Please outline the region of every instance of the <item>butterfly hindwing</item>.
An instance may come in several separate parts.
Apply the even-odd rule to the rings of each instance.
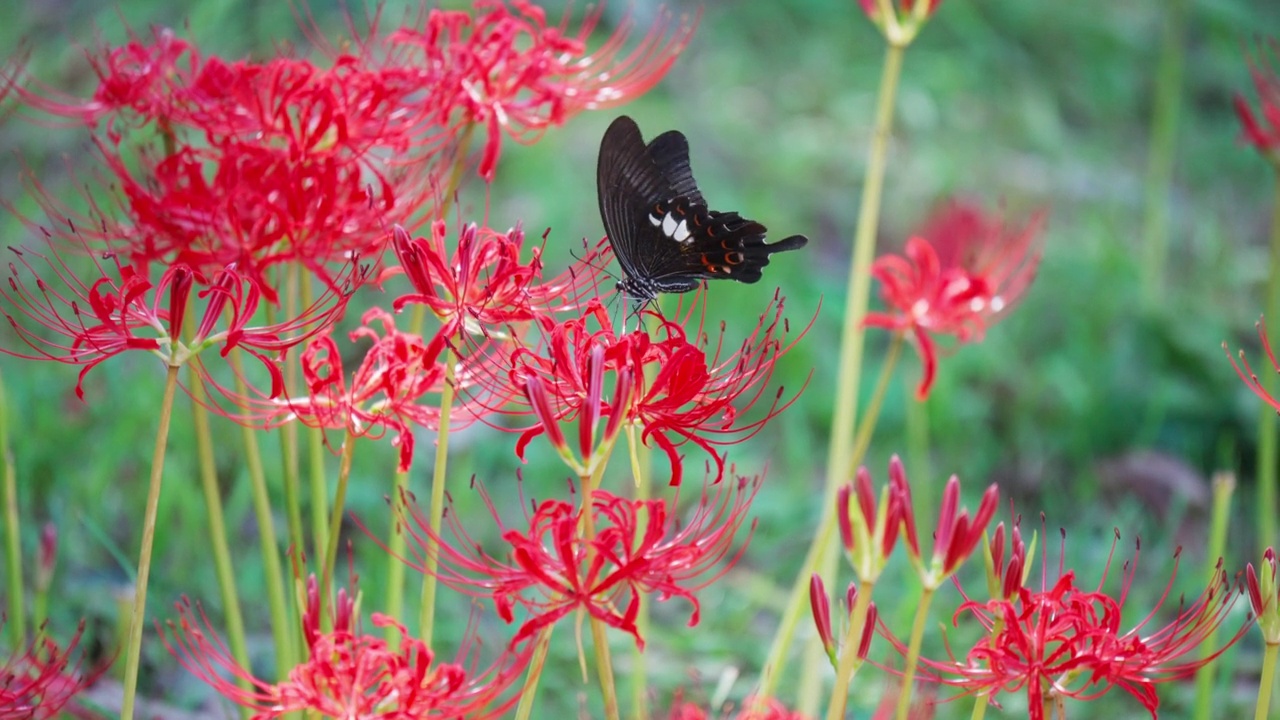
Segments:
[[[732,212],[710,211],[690,170],[688,140],[678,131],[667,131],[646,146],[637,124],[627,116],[620,116],[611,124],[602,141],[598,164],[598,190],[601,213],[607,235],[624,274],[618,288],[643,305],[660,293],[680,293],[696,289],[703,279],[733,279],[748,283],[758,282],[771,254],[805,246],[807,239],[799,234],[771,244],[765,242],[766,227]]]

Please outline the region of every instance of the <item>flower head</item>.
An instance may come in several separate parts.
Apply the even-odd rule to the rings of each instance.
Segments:
[[[877,500],[869,470],[864,466],[859,468],[853,482],[839,488],[836,509],[841,541],[859,579],[864,583],[876,581],[887,563],[903,526],[903,516],[911,511],[910,506],[904,507],[903,502],[909,499],[893,489],[893,478],[906,475],[900,460],[895,454],[888,465],[891,483],[883,486]]]
[[[60,712],[82,690],[94,682],[106,667],[87,673],[80,672],[79,663],[72,664],[72,656],[84,630],[83,621],[66,646],[60,646],[42,630],[29,647],[20,649],[0,664],[0,720],[43,720],[61,717]]]
[[[867,313],[866,324],[913,335],[925,370],[916,394],[919,399],[926,398],[936,375],[937,359],[934,335],[952,335],[961,343],[980,340],[988,326],[1015,305],[1033,278],[1040,259],[1039,239],[1044,214],[1037,214],[1022,230],[1007,228],[1001,220],[985,215],[971,204],[951,203],[935,214],[918,234],[908,239],[905,256],[885,255],[875,261],[871,273],[879,280],[886,311]]]
[[[457,11],[431,10],[422,28],[403,27],[388,36],[389,46],[398,49],[391,62],[403,66],[420,66],[432,69],[432,91],[437,94],[435,124],[460,134],[477,125],[487,132],[479,173],[488,183],[494,178],[504,132],[521,142],[533,142],[549,127],[562,124],[581,110],[617,106],[647,91],[663,77],[690,39],[694,24],[684,19],[676,25],[667,11],[628,53],[622,54],[635,23],[627,18],[599,48],[589,53],[587,41],[601,18],[601,8],[593,9],[575,31],[569,31],[568,16],[557,25],[548,25],[544,10],[524,0],[482,0],[475,3],[475,15]]]
[[[979,507],[971,519],[967,509],[958,509],[960,488],[958,477],[953,475],[946,484],[937,527],[933,533],[934,543],[933,553],[927,565],[922,557],[918,540],[910,486],[900,462],[896,456],[891,461],[889,477],[891,492],[899,495],[904,541],[909,556],[924,586],[930,590],[935,590],[948,578],[953,575],[978,546],[997,507],[999,495],[997,484],[991,484],[984,493]]]
[[[125,351],[140,350],[155,354],[169,367],[181,366],[209,347],[218,346],[223,357],[238,347],[260,359],[272,377],[272,397],[283,391],[283,378],[276,363],[278,355],[324,330],[341,316],[352,291],[364,280],[364,271],[357,262],[348,265],[339,290],[330,290],[295,317],[267,326],[251,326],[262,294],[257,283],[242,276],[234,265],[225,267],[210,281],[183,264],[168,267],[155,285],[136,266],[123,264],[115,254],[93,259],[94,269],[88,282],[81,280],[55,251],[51,256],[12,247],[7,288],[0,286],[0,298],[6,307],[0,309],[28,350],[12,350],[0,348],[0,352],[30,359],[49,360],[82,367],[75,392],[83,398],[82,382],[86,374],[100,363]],[[188,303],[193,294],[204,303],[204,311],[190,341],[184,333]],[[44,276],[36,265],[48,266]],[[47,339],[47,332],[60,339]]]
[[[1280,413],[1280,400],[1271,395],[1260,381],[1246,358],[1243,349],[1238,354],[1239,362],[1232,354],[1226,342],[1222,346],[1238,376],[1255,395]],[[1269,340],[1262,317],[1255,324],[1265,355],[1276,372],[1280,372],[1280,365],[1269,342]]]
[[[705,451],[715,464],[717,479],[725,472],[725,457],[716,447],[739,442],[754,435],[795,399],[784,399],[782,388],[771,394],[766,391],[776,363],[805,333],[789,339],[790,324],[782,317],[784,301],[776,294],[750,334],[731,353],[726,350],[723,326],[714,347],[701,324],[691,327],[691,317],[671,319],[649,312],[657,326],[653,331],[638,329],[619,336],[613,331],[603,307],[595,300],[582,315],[554,324],[541,347],[519,348],[509,356],[509,386],[522,389],[538,422],[524,431],[518,451],[532,438],[547,432],[556,441],[552,424],[585,418],[583,433],[603,417],[611,431],[631,426],[640,430],[642,442],[656,444],[669,458],[674,486],[682,480],[680,447],[689,442]],[[591,381],[600,370],[611,377],[614,392],[606,396]],[[762,398],[770,404],[758,419],[746,419],[747,414]],[[603,357],[603,367],[593,364],[596,357]],[[629,389],[624,395],[616,391],[620,385]]]
[[[425,557],[439,552],[439,581],[463,592],[491,597],[500,617],[511,624],[519,607],[529,614],[511,641],[513,648],[573,612],[583,612],[633,636],[640,647],[645,643],[636,624],[642,594],[655,594],[660,601],[679,596],[691,604],[690,627],[698,623],[701,609],[695,593],[721,577],[745,550],[745,543],[734,553],[732,544],[758,488],[758,482],[741,477],[737,481],[707,485],[695,509],[682,522],[675,517],[676,500],[629,500],[598,489],[592,492],[590,507],[594,535],[584,532],[583,510],[564,500],[545,500],[536,505],[525,529],[503,525],[487,493],[483,498],[500,527],[508,552],[491,556],[467,534],[464,522],[453,513],[446,514],[454,542],[439,537],[414,502],[406,497],[402,510],[407,516],[406,526],[418,549],[409,564],[426,572]]]
[[[1280,585],[1277,581],[1278,562],[1275,550],[1269,546],[1265,551],[1259,569],[1255,571],[1253,564],[1249,563],[1246,569],[1246,586],[1252,610],[1256,617],[1265,642],[1270,645],[1280,644]]]
[[[529,652],[506,652],[487,669],[479,671],[463,663],[441,663],[426,644],[410,635],[395,619],[376,613],[372,617],[373,627],[392,631],[399,639],[393,646],[383,636],[363,633],[353,599],[341,590],[333,604],[331,631],[322,630],[319,614],[320,602],[314,575],[308,582],[308,606],[302,620],[307,656],[282,682],[270,683],[253,676],[251,670],[237,665],[202,610],[185,599],[177,605],[179,620],[168,622],[168,634],[160,627],[161,640],[184,668],[237,704],[253,711],[253,720],[269,720],[300,712],[337,720],[364,718],[387,720],[418,720],[431,717],[499,718],[514,702],[514,697],[503,698],[529,661]]]
[[[961,659],[951,655],[947,661],[921,660],[928,679],[965,689],[964,695],[1025,691],[1032,720],[1043,720],[1046,694],[1089,700],[1118,687],[1133,696],[1156,718],[1159,704],[1157,683],[1188,678],[1241,637],[1251,623],[1247,622],[1219,648],[1206,654],[1197,651],[1227,619],[1239,595],[1220,565],[1204,591],[1190,603],[1180,600],[1177,610],[1165,626],[1156,627],[1163,605],[1170,595],[1177,568],[1154,607],[1133,626],[1125,630],[1125,607],[1136,573],[1137,551],[1132,561],[1125,563],[1122,584],[1117,596],[1102,590],[1110,568],[1110,559],[1095,590],[1077,586],[1075,571],[1064,569],[1054,583],[1045,578],[1038,589],[1020,586],[1013,597],[983,601],[966,598],[955,618],[970,617],[988,632]],[[881,628],[898,650],[906,652],[903,645]]]
[[[1242,125],[1243,139],[1273,161],[1280,164],[1280,81],[1274,65],[1275,59],[1280,52],[1280,43],[1273,39],[1264,43],[1257,55],[1247,59],[1259,101],[1259,111],[1257,115],[1243,94],[1237,94],[1234,99],[1235,109]]]

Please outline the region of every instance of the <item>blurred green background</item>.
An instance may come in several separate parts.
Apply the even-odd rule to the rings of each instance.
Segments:
[[[1100,576],[1117,527],[1122,558],[1140,535],[1145,549],[1130,601],[1136,623],[1163,589],[1177,545],[1187,551],[1177,587],[1195,593],[1203,559],[1209,473],[1223,468],[1240,473],[1227,566],[1232,573],[1255,555],[1252,468],[1259,403],[1236,378],[1220,346],[1225,339],[1261,361],[1252,327],[1263,307],[1269,214],[1275,185],[1269,165],[1242,143],[1230,99],[1239,91],[1254,99],[1244,54],[1258,35],[1280,30],[1280,4],[1240,0],[1188,1],[1182,42],[1186,53],[1168,209],[1169,265],[1159,302],[1143,303],[1141,249],[1154,87],[1160,38],[1172,2],[947,0],[906,57],[888,169],[878,248],[896,252],[933,205],[949,197],[973,198],[1018,220],[1043,207],[1051,211],[1041,272],[1022,304],[978,343],[946,352],[928,409],[929,453],[906,456],[905,413],[920,368],[911,353],[901,365],[867,461],[879,480],[891,453],[903,453],[919,497],[956,472],[973,498],[995,480],[1033,531],[1043,511],[1052,564],[1064,526],[1068,560],[1087,587]],[[690,698],[707,699],[727,676],[730,698],[748,693],[817,515],[848,263],[884,43],[852,0],[706,3],[694,41],[657,90],[622,110],[586,113],[529,147],[506,140],[488,218],[495,228],[522,223],[532,238],[551,228],[546,256],[561,263],[582,238],[601,237],[593,177],[599,137],[618,111],[634,115],[648,138],[672,127],[687,133],[699,182],[713,206],[761,220],[779,237],[801,231],[812,240],[804,251],[775,257],[760,285],[712,284],[708,319],[727,318],[739,337],[779,285],[794,328],[819,313],[809,333],[781,364],[774,382],[805,391],[796,405],[729,456],[745,474],[769,470],[754,512],[760,523],[750,549],[735,571],[701,594],[704,620],[695,632],[684,631],[688,610],[677,601],[656,606],[649,661],[661,708],[677,686]],[[75,399],[73,368],[0,358],[12,416],[28,565],[41,522],[55,521],[62,539],[51,622],[65,631],[87,616],[93,644],[109,644],[114,591],[125,587],[134,554],[163,372],[141,354],[107,362],[86,381],[86,402]],[[173,26],[209,53],[261,57],[286,40],[303,43],[288,6],[241,1],[103,3],[62,0],[14,5],[0,31],[2,55],[29,50],[31,74],[58,89],[85,93],[93,86],[82,48],[125,39],[123,27]],[[207,553],[189,418],[180,412],[174,425],[151,594],[151,615],[163,618],[179,595],[202,598],[217,617],[217,590]],[[28,208],[17,174],[25,162],[47,186],[75,196],[63,169],[88,147],[83,131],[53,131],[13,118],[0,127],[0,195]],[[216,428],[233,537],[241,537],[237,569],[256,648],[268,643],[260,565],[236,428],[224,421]],[[514,507],[512,437],[479,427],[461,435],[451,467],[458,486],[473,472]],[[386,442],[361,446],[349,508],[384,533],[394,451]],[[561,633],[541,695],[547,718],[594,707],[595,694],[581,686],[570,632]],[[171,668],[161,645],[149,641],[144,692],[190,708],[210,701],[203,690]],[[1251,634],[1219,672],[1219,698],[1250,707],[1261,647]],[[890,626],[906,635],[915,592],[898,567],[877,590]],[[357,531],[356,553],[367,610],[380,607],[384,560]],[[544,452],[523,469],[532,496],[559,491],[565,472]],[[856,707],[862,718],[884,692],[884,676],[867,670],[856,682]],[[1191,688],[1164,688],[1163,717],[1184,717]],[[462,194],[462,218],[481,219],[484,193],[474,177]],[[606,25],[632,11],[644,28],[656,5],[609,5]],[[864,400],[886,343],[882,333],[870,334]],[[431,438],[422,437],[412,483],[426,492]],[[1135,701],[1119,696],[1103,701],[1107,717],[1142,715]],[[332,4],[311,3],[320,24],[338,31],[342,15]],[[20,224],[0,218],[6,245],[32,242]],[[457,490],[460,512],[479,511],[471,492]],[[941,707],[939,717],[968,716],[962,701]],[[937,601],[940,621],[956,606],[954,593]],[[619,673],[627,673],[627,641],[618,637]],[[492,530],[481,512],[471,532],[480,539]],[[1018,717],[1020,701],[1011,698],[1005,717]],[[468,605],[454,603],[460,626]],[[6,327],[0,342],[17,347]],[[362,303],[390,302],[372,293]]]

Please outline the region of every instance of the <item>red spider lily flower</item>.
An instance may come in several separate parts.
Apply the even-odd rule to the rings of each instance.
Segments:
[[[387,223],[406,222],[432,203],[440,191],[440,131],[424,127],[421,114],[405,108],[422,101],[421,73],[410,75],[398,69],[370,69],[347,57],[326,70],[300,59],[277,58],[261,63],[204,58],[193,45],[165,31],[148,44],[135,36],[126,47],[105,50],[91,59],[101,76],[99,91],[90,101],[45,99],[30,91],[22,96],[28,106],[58,116],[80,119],[94,129],[94,141],[106,167],[98,179],[120,191],[115,212],[106,212],[91,200],[92,215],[80,217],[33,181],[31,190],[51,217],[75,217],[94,245],[125,253],[144,269],[148,263],[183,263],[206,275],[232,262],[259,283],[270,302],[276,301],[267,270],[280,263],[297,262],[331,285],[325,268],[354,254],[375,257],[385,241]],[[159,147],[143,147],[140,152],[119,131],[120,125],[136,125],[156,132]],[[417,162],[388,161],[412,155]],[[106,117],[106,133],[95,128]]]
[[[665,10],[645,36],[626,55],[622,55],[635,24],[626,19],[602,45],[592,52],[587,52],[587,40],[601,18],[602,8],[593,9],[575,31],[569,31],[568,15],[558,26],[548,26],[544,10],[526,1],[482,0],[474,4],[476,16],[456,11],[430,10],[422,29],[402,27],[388,37],[390,45],[399,49],[392,63],[433,68],[432,92],[438,95],[436,125],[461,133],[474,126],[485,127],[486,141],[478,172],[487,183],[493,181],[504,131],[520,142],[535,142],[548,127],[562,124],[581,110],[618,106],[649,90],[663,77],[689,41],[694,24],[685,18],[677,25]]]
[[[1255,114],[1244,94],[1237,94],[1234,99],[1234,105],[1242,126],[1243,139],[1274,162],[1280,162],[1280,80],[1274,66],[1275,59],[1280,53],[1280,43],[1273,39],[1265,42],[1256,57],[1247,59],[1259,101],[1259,115]]]
[[[1218,649],[1200,657],[1199,646],[1214,636],[1219,626],[1227,619],[1240,593],[1229,583],[1220,563],[1208,587],[1189,605],[1181,599],[1174,618],[1162,627],[1152,628],[1171,591],[1178,564],[1155,607],[1130,629],[1123,629],[1125,604],[1136,573],[1137,551],[1132,562],[1126,562],[1118,598],[1101,590],[1110,568],[1110,558],[1096,590],[1077,587],[1075,571],[1064,570],[1052,586],[1045,579],[1039,591],[1020,586],[1014,599],[966,600],[956,614],[956,623],[966,614],[989,632],[961,660],[952,655],[945,661],[921,660],[929,680],[965,689],[964,695],[1026,691],[1031,720],[1044,720],[1046,694],[1090,701],[1117,687],[1130,694],[1156,718],[1159,704],[1156,684],[1189,678],[1242,637],[1252,623],[1250,619]],[[907,649],[882,626],[880,631],[902,653]]]
[[[86,285],[56,253],[50,256],[10,247],[15,260],[9,264],[8,288],[0,286],[0,298],[7,307],[0,310],[29,349],[24,351],[0,348],[0,352],[29,359],[50,360],[82,367],[75,393],[83,399],[82,383],[86,374],[100,363],[125,351],[138,350],[152,352],[170,367],[181,366],[209,347],[218,346],[223,357],[238,347],[260,359],[272,377],[272,397],[283,391],[283,380],[275,357],[324,330],[342,315],[353,288],[363,281],[365,272],[356,262],[348,266],[340,291],[330,291],[292,319],[267,326],[251,326],[262,295],[258,286],[228,265],[209,283],[185,265],[170,266],[155,285],[134,266],[121,264],[115,255],[92,259],[96,277]],[[191,341],[184,338],[185,314],[193,289],[206,307]],[[30,257],[39,258],[51,270],[49,282],[37,271]],[[49,339],[33,326],[41,326],[63,340]]]
[[[1035,275],[1041,254],[1039,239],[1044,213],[1039,213],[1021,230],[1007,228],[1001,220],[987,216],[974,206],[953,202],[932,216],[920,233],[908,240],[904,257],[886,254],[874,262],[871,273],[881,282],[881,295],[888,310],[867,314],[866,325],[913,334],[924,370],[916,398],[926,398],[936,375],[937,357],[934,335],[953,335],[961,343],[980,340],[988,326],[1015,305]]]
[[[565,273],[548,281],[542,281],[542,247],[535,247],[528,263],[520,262],[526,234],[518,227],[503,234],[473,223],[461,227],[452,258],[448,255],[447,226],[442,220],[432,223],[430,237],[412,238],[404,228],[397,226],[393,233],[393,244],[400,266],[384,272],[383,277],[404,272],[416,292],[396,298],[392,307],[398,312],[411,303],[424,303],[443,323],[434,343],[458,338],[464,330],[471,335],[506,334],[504,326],[527,323],[554,313],[576,310],[587,297],[598,295],[602,263],[595,262],[601,252],[594,249]]]
[[[841,487],[838,493],[836,511],[842,543],[860,581],[874,583],[882,572],[896,543],[903,524],[903,517],[912,510],[902,506],[903,498],[900,493],[892,491],[889,483],[882,487],[878,500],[867,468],[863,466],[858,469],[853,483]],[[898,456],[894,455],[890,460],[889,471],[891,477],[905,474]]]
[[[668,715],[668,720],[808,720],[807,716],[790,710],[778,700],[770,698],[762,702],[750,696],[743,700],[741,709],[737,711],[732,706],[710,711],[704,710],[699,704],[684,701],[677,695]]]
[[[1253,612],[1256,617],[1265,642],[1270,645],[1280,645],[1280,586],[1277,582],[1278,563],[1275,550],[1269,546],[1264,553],[1259,572],[1255,571],[1253,564],[1249,563],[1246,569],[1246,587]]]
[[[1237,374],[1249,389],[1262,400],[1280,413],[1280,401],[1269,393],[1261,383],[1257,375],[1247,360],[1243,350],[1238,352],[1239,363],[1231,353],[1228,345],[1225,341],[1222,346]],[[1265,354],[1275,371],[1280,373],[1280,365],[1272,349],[1262,317],[1255,324]]]
[[[584,535],[582,509],[559,499],[537,503],[526,529],[504,526],[487,492],[481,494],[511,550],[500,558],[489,554],[470,536],[457,513],[446,513],[454,543],[444,540],[433,531],[427,519],[407,495],[399,509],[416,548],[408,564],[425,573],[425,557],[439,552],[439,566],[435,571],[441,582],[462,592],[491,597],[500,617],[514,623],[516,608],[522,608],[529,614],[511,641],[513,648],[574,611],[581,611],[633,636],[641,650],[645,643],[636,624],[642,594],[656,594],[660,601],[679,596],[691,604],[690,627],[700,620],[700,605],[695,594],[724,575],[745,550],[746,541],[733,553],[733,540],[759,487],[759,481],[740,477],[738,481],[705,485],[697,507],[681,521],[674,517],[678,499],[632,500],[595,489],[590,503],[595,533],[591,538]]]
[[[498,718],[515,703],[515,696],[503,698],[527,665],[530,653],[507,652],[484,671],[458,663],[439,663],[432,650],[393,619],[374,612],[371,622],[375,628],[389,628],[399,636],[394,647],[381,636],[361,632],[353,601],[343,590],[338,593],[330,631],[322,631],[319,620],[319,596],[314,576],[308,582],[308,606],[302,622],[308,657],[277,684],[256,678],[250,669],[238,666],[202,610],[185,600],[177,604],[179,620],[168,622],[168,633],[159,627],[162,641],[183,667],[229,700],[253,712],[253,720],[270,720],[298,712],[338,720],[350,718],[376,718],[388,720],[415,720],[438,717]]]
[[[80,672],[79,663],[71,664],[72,656],[84,630],[84,622],[80,626],[65,647],[61,647],[42,630],[30,646],[12,655],[0,664],[0,720],[43,720],[61,717],[60,711],[75,699],[77,694],[97,680],[106,667],[87,673]]]
[[[415,427],[438,429],[440,418],[439,394],[443,391],[446,372],[440,356],[443,344],[427,344],[420,336],[398,330],[393,315],[375,306],[363,314],[361,327],[348,334],[351,343],[371,342],[358,367],[348,376],[342,365],[342,354],[337,343],[327,333],[311,340],[300,355],[301,372],[307,394],[288,397],[269,397],[258,394],[243,396],[223,387],[217,390],[245,413],[235,416],[271,429],[295,420],[309,427],[342,430],[354,435],[380,438],[391,432],[393,445],[399,448],[399,471],[408,471],[413,459]],[[455,429],[469,426],[491,401],[480,402],[470,389],[478,385],[472,365],[464,360],[456,364],[453,383],[463,399],[451,407],[450,423]]]
[[[696,328],[685,329],[692,317],[670,319],[648,312],[658,325],[652,333],[639,329],[617,337],[599,300],[592,300],[583,314],[556,324],[548,332],[542,348],[519,348],[510,356],[509,386],[524,389],[538,423],[525,430],[516,450],[521,453],[531,439],[548,431],[554,423],[583,419],[582,429],[594,427],[596,417],[607,418],[609,431],[616,431],[619,415],[624,427],[637,427],[646,446],[652,441],[669,457],[672,474],[671,485],[678,485],[682,479],[680,447],[689,442],[703,449],[715,463],[717,480],[724,475],[725,459],[718,447],[751,438],[799,396],[784,400],[782,387],[772,396],[768,410],[757,420],[743,418],[763,396],[776,362],[808,331],[807,327],[791,340],[789,324],[782,316],[785,302],[776,293],[750,333],[732,354],[725,351],[724,325],[713,351],[700,320]],[[603,403],[601,391],[587,384],[598,367],[591,364],[598,347],[603,349],[606,372],[614,377],[615,403]],[[530,377],[537,377],[540,397],[535,399],[527,389]],[[620,383],[629,387],[626,394],[615,393]]]
[[[957,476],[951,476],[945,488],[937,526],[934,532],[934,550],[927,566],[922,558],[918,541],[910,487],[901,463],[896,456],[891,460],[889,469],[890,492],[899,494],[904,541],[908,554],[925,588],[935,591],[971,555],[983,538],[987,526],[994,514],[999,500],[999,491],[996,484],[991,484],[983,495],[978,509],[971,520],[967,509],[958,511],[960,484]]]

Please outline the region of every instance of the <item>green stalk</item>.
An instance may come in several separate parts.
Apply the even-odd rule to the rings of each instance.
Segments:
[[[930,606],[935,590],[929,587],[925,587],[917,607],[908,648],[908,654],[906,660],[901,682],[902,686],[898,701],[896,713],[896,720],[907,720],[910,711],[912,694],[912,683],[919,659],[922,640]]]
[[[387,544],[388,550],[387,614],[391,617],[400,618],[403,614],[406,565],[399,559],[406,556],[407,539],[404,532],[399,531],[394,521]],[[400,503],[404,491],[408,489],[409,471],[396,471],[393,478],[393,486],[391,496],[393,506]],[[412,311],[409,326],[409,333],[421,336],[426,316],[426,304],[415,304]],[[387,642],[394,648],[398,648],[401,637],[395,628],[387,627]]]
[[[328,501],[326,463],[325,430],[320,427],[308,427],[308,472],[309,478],[308,489],[310,497],[310,520],[312,528],[312,544],[314,557],[321,557],[327,545]],[[301,275],[301,295],[308,303],[313,299],[310,273],[304,271]],[[392,631],[389,636],[399,639],[399,633]]]
[[[912,479],[912,487],[921,489],[916,495],[915,517],[933,518],[938,511],[934,501],[942,494],[936,492],[937,488],[930,456],[930,432],[928,412],[928,399],[917,400],[914,392],[909,391],[905,393],[906,401],[905,419],[907,451],[905,461],[907,476]]]
[[[0,452],[3,456],[3,472],[5,528],[5,549],[9,606],[8,626],[13,648],[17,653],[26,646],[25,631],[26,626],[19,517],[15,463],[9,444],[9,416],[6,390],[0,382]]]
[[[240,424],[252,494],[266,579],[268,601],[275,651],[277,677],[284,678],[295,665],[290,618],[287,608],[284,579],[273,521],[272,510],[261,453],[256,433],[251,423],[247,421]],[[243,396],[248,394],[242,366],[241,353],[235,352],[229,355],[236,378],[236,393]]]
[[[136,696],[148,584],[163,474],[163,468],[172,413],[172,406],[178,379],[179,366],[170,365],[167,370],[151,467],[149,486],[143,523],[143,531],[126,654],[124,690],[120,720],[132,720]]]
[[[537,638],[525,682],[522,688],[519,703],[516,711],[515,720],[530,720],[533,704],[541,674],[545,666],[553,625],[549,625],[540,632]]]
[[[827,720],[843,720],[848,697],[849,686],[858,665],[858,653],[862,632],[867,619],[872,594],[875,582],[865,582],[859,588],[847,633],[843,645],[843,653],[840,657],[834,686],[827,715]]]
[[[1162,299],[1168,251],[1168,221],[1169,195],[1177,146],[1176,138],[1180,106],[1182,78],[1185,53],[1184,32],[1187,0],[1166,0],[1164,22],[1154,93],[1148,170],[1146,179],[1142,266],[1144,299],[1152,308]]]
[[[633,475],[635,480],[635,498],[642,501],[650,499],[652,495],[651,477],[648,471],[650,467],[647,450],[636,435],[636,425],[627,425],[627,437]],[[630,668],[632,717],[641,720],[649,717],[646,654],[636,645],[633,649],[632,667]],[[636,620],[637,635],[644,638],[650,626],[650,604],[647,595],[641,595],[638,614]],[[642,538],[647,530],[649,519],[648,514],[637,518],[637,538]]]
[[[337,485],[327,533],[328,540],[322,562],[321,585],[321,608],[325,607],[326,599],[329,595],[339,541],[341,521],[344,513],[345,502],[357,435],[349,430],[344,439]],[[326,616],[322,611],[321,616]]]
[[[826,570],[829,578],[837,556],[833,542],[837,518],[833,509],[836,503],[835,492],[824,497],[821,522],[793,584],[761,677],[760,687],[755,695],[761,702],[772,697],[779,678],[779,670],[786,658],[797,624],[809,608],[808,589],[810,576],[816,571]],[[849,460],[854,467],[861,462],[869,445],[903,342],[902,333],[895,333],[892,338],[863,423],[858,429]],[[801,713],[805,710],[804,704],[815,701],[802,696]],[[852,478],[854,471],[851,467],[843,477]],[[814,713],[811,708],[807,714],[811,717]]]
[[[1257,517],[1260,548],[1276,544],[1277,452],[1277,415],[1274,409],[1265,404],[1259,404],[1258,443],[1257,459],[1258,487]],[[1277,182],[1273,208],[1265,319],[1273,323],[1280,319],[1280,182]],[[1260,372],[1260,381],[1263,388],[1268,394],[1275,396],[1277,388],[1277,372]]]
[[[1277,654],[1280,645],[1269,644],[1265,645],[1263,665],[1261,671],[1257,704],[1255,710],[1255,720],[1266,720],[1268,716],[1270,699],[1274,683]]]
[[[454,399],[455,366],[458,361],[452,348],[447,348],[444,353],[445,370],[444,385],[441,396],[440,417],[432,483],[431,501],[429,512],[430,537],[439,537],[444,509],[444,505],[451,409]],[[420,609],[420,639],[430,647],[432,641],[436,600],[438,585],[436,575],[439,551],[427,546]],[[434,543],[434,539],[427,542]]]
[[[593,616],[589,620],[596,660],[597,672],[605,705],[605,716],[607,720],[619,720],[620,712],[610,650],[608,644],[606,627],[603,621]],[[583,500],[581,521],[583,535],[589,544],[595,538],[595,526],[593,510],[594,494],[607,464],[607,458],[613,447],[605,448],[604,460],[600,461],[592,474],[580,476],[580,481],[583,487]],[[587,567],[591,565],[594,559],[590,550],[585,560]]]
[[[1215,473],[1212,483],[1212,510],[1205,573],[1206,579],[1211,582],[1218,577],[1218,558],[1224,558],[1231,500],[1236,484],[1234,473],[1226,470]],[[1205,662],[1196,673],[1196,698],[1193,717],[1199,720],[1207,720],[1211,717],[1213,688],[1217,663]],[[1214,626],[1206,640],[1200,644],[1200,659],[1205,660],[1214,653],[1217,646],[1218,627]]]
[[[851,443],[855,433],[857,410],[857,393],[860,383],[865,333],[863,322],[867,313],[871,283],[870,267],[872,262],[895,100],[906,45],[890,42],[887,46],[877,102],[875,125],[870,147],[852,253],[836,387],[833,424],[828,453],[826,482],[822,502],[824,518],[831,515],[838,487],[848,476],[844,474],[852,460]],[[809,577],[831,541],[829,532],[816,535],[806,563],[793,585],[787,608],[761,677],[761,700],[770,698],[796,622],[807,601]],[[833,521],[824,519],[824,527]]]
[[[247,669],[251,667],[247,648],[245,631],[225,527],[225,521],[216,468],[208,411],[204,404],[204,387],[193,364],[188,366],[189,382],[188,391],[192,398],[193,429],[195,434],[200,478],[209,526],[211,548],[225,616],[227,635],[232,656],[240,667]],[[238,677],[237,685],[245,690],[252,689],[247,679]],[[248,708],[242,708],[242,716],[248,717]]]
[[[300,496],[300,481],[297,425],[291,421],[280,426],[282,468],[289,546],[299,553],[305,551],[305,545]],[[296,317],[298,313],[301,267],[295,262],[287,266],[287,275],[285,293],[285,312],[287,317]],[[298,363],[284,363],[283,371],[286,391],[294,397],[298,389]],[[328,591],[322,587],[321,593]]]

